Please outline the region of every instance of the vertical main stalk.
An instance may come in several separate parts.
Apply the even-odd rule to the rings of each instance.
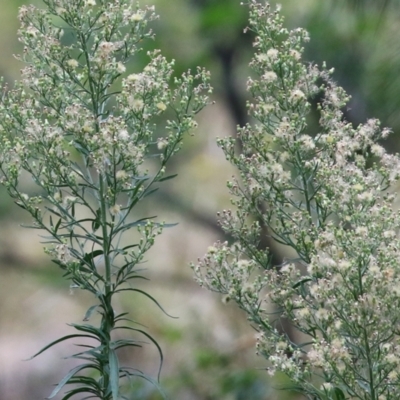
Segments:
[[[110,245],[110,239],[108,235],[107,224],[106,193],[104,174],[100,173],[99,178],[100,191],[99,196],[101,221],[103,241],[103,253],[105,265],[105,270],[104,291],[102,294],[100,299],[103,310],[102,311],[101,330],[103,334],[101,341],[101,352],[103,355],[101,369],[103,389],[104,398],[100,400],[108,400],[112,398],[111,392],[107,395],[110,384],[110,367],[109,362],[111,335],[114,325],[114,314],[112,306],[112,268],[109,255]]]

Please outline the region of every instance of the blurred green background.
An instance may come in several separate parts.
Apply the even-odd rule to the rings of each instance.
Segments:
[[[247,123],[245,83],[249,72],[247,65],[252,55],[252,36],[243,34],[247,19],[247,8],[240,5],[240,0],[155,0],[141,3],[154,4],[162,19],[152,24],[157,35],[156,42],[145,44],[150,48],[161,48],[165,56],[176,59],[178,72],[201,65],[211,70],[216,104],[207,108],[198,117],[199,129],[195,137],[188,137],[183,150],[170,165],[170,172],[179,171],[179,175],[151,199],[147,207],[162,220],[179,223],[178,227],[166,230],[148,256],[147,273],[152,282],[143,285],[176,319],[168,318],[145,299],[130,295],[120,297],[116,307],[131,312],[134,319],[142,322],[159,342],[166,354],[161,383],[171,400],[253,400],[296,399],[295,395],[274,391],[273,386],[279,384],[279,377],[272,382],[265,371],[266,361],[255,357],[255,330],[247,324],[245,316],[232,305],[224,305],[218,296],[201,289],[194,283],[188,263],[203,255],[210,244],[224,236],[216,224],[215,212],[229,207],[229,197],[224,183],[234,173],[215,144],[216,136],[235,135],[235,126]],[[29,362],[23,361],[49,342],[71,331],[67,324],[81,320],[91,300],[79,292],[71,293],[67,282],[62,279],[61,273],[45,256],[36,233],[19,227],[29,219],[9,199],[4,190],[0,190],[0,400],[37,399],[45,398],[70,367],[69,362],[61,359],[72,352],[73,343],[60,345]],[[334,77],[353,97],[345,112],[347,119],[356,124],[372,117],[380,118],[383,126],[391,126],[395,132],[385,146],[393,152],[399,151],[400,109],[400,5],[397,0],[281,0],[288,27],[302,26],[311,33],[311,43],[306,47],[305,59],[319,63],[323,61],[335,69]],[[15,0],[0,0],[0,74],[10,83],[18,79],[21,66],[12,55],[21,51],[17,36],[17,8],[29,1]],[[156,349],[148,344],[141,350],[121,355],[123,360],[153,376],[157,374],[158,358]],[[139,381],[133,390],[132,399],[161,399],[160,395],[149,385]],[[141,65],[146,61],[142,56],[133,62]],[[277,248],[276,260],[283,256]]]

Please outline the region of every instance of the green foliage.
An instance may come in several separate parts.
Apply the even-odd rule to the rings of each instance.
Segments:
[[[183,133],[195,125],[191,118],[201,107],[186,110],[184,99],[196,85],[184,79],[176,84],[190,90],[170,92],[169,82],[189,65],[204,64],[223,71],[215,77],[221,93],[226,92],[228,101],[236,97],[244,103],[246,95],[235,84],[245,61],[252,35],[242,36],[246,15],[239,3],[230,1],[157,2],[172,19],[159,26],[157,42],[142,40],[153,36],[143,28],[153,11],[149,7],[146,14],[135,8],[127,12],[130,22],[107,2],[75,1],[88,10],[73,18],[72,2],[47,1],[53,15],[39,14],[32,8],[25,17],[25,37],[28,53],[24,60],[32,69],[24,69],[23,86],[5,90],[0,118],[3,182],[18,205],[34,217],[33,228],[46,230],[47,251],[71,281],[71,289],[84,289],[95,296],[84,317],[84,323],[71,326],[79,332],[56,340],[53,345],[75,338],[89,338],[93,346],[70,356],[75,362],[86,356],[85,363],[71,370],[53,391],[55,397],[74,384],[69,396],[80,396],[80,384],[101,391],[107,386],[107,397],[116,397],[121,385],[121,394],[127,398],[160,398],[147,383],[159,385],[140,371],[122,367],[117,357],[121,348],[133,349],[142,346],[142,339],[154,341],[141,326],[127,320],[125,314],[115,315],[111,304],[114,293],[141,294],[161,307],[155,298],[136,285],[146,278],[141,267],[147,252],[162,229],[173,224],[158,223],[154,212],[141,216],[140,204],[149,204],[149,195],[155,193],[164,205],[164,199],[157,190],[162,182],[168,187],[170,178],[163,169],[180,146]],[[398,61],[395,34],[398,4],[392,1],[338,0],[322,2],[309,0],[300,14],[297,1],[286,1],[284,5],[292,23],[301,17],[314,38],[302,59],[323,61],[336,66],[335,78],[355,95],[355,100],[343,111],[353,124],[371,112],[398,127]],[[219,140],[228,158],[241,172],[241,178],[228,185],[236,200],[237,190],[248,185],[251,201],[248,213],[242,213],[239,226],[224,225],[227,233],[245,240],[248,252],[243,259],[230,260],[231,272],[243,274],[236,284],[254,276],[255,267],[244,262],[253,257],[263,269],[269,269],[272,257],[259,243],[266,221],[274,228],[286,218],[284,212],[277,217],[274,206],[286,204],[286,199],[279,196],[266,202],[258,180],[252,175],[250,155],[279,153],[286,144],[273,139],[278,121],[283,117],[295,95],[282,100],[288,88],[273,84],[255,86],[248,82],[251,93],[261,107],[249,110],[264,128],[264,132],[240,131],[245,156],[237,156],[235,141]],[[251,371],[244,372],[233,365],[235,357],[200,348],[177,375],[165,383],[178,394],[184,385],[203,398],[265,398],[266,388]],[[310,126],[301,125],[301,133],[321,134],[318,122],[321,112],[312,108],[327,95],[323,86],[317,96],[302,89],[311,105],[299,94],[297,116],[289,115],[290,123],[299,124],[302,114]],[[296,249],[301,257],[291,261],[304,266],[313,258],[313,245],[302,229],[293,236],[283,230],[272,232],[275,239]],[[320,222],[323,227],[325,209],[312,184],[307,190],[290,187],[300,197],[289,204],[301,213],[304,208],[322,211]],[[104,63],[95,56],[101,53],[101,39],[98,34],[108,23],[115,36],[121,28],[122,35],[132,34],[133,42],[125,48],[103,49]],[[304,70],[293,59],[294,52],[272,70],[284,81],[292,73],[292,81],[300,81]],[[273,184],[300,165],[282,160],[269,166]],[[323,274],[318,270],[315,275],[298,278],[290,288],[303,295]],[[173,344],[184,339],[183,332],[170,328],[157,333]],[[181,59],[174,66],[152,50],[149,64],[146,50],[162,46],[169,56]],[[301,165],[298,177],[312,183],[318,171]],[[312,150],[301,148],[308,143],[303,136],[294,154],[311,159]],[[30,173],[37,188],[24,195],[22,180]],[[346,398],[345,390],[335,386],[329,395],[334,399]],[[143,77],[160,85],[157,90],[139,85]],[[270,110],[270,104],[280,97],[282,110]],[[121,382],[125,378],[135,374],[145,381]],[[86,48],[82,51],[80,31],[87,33]],[[379,34],[386,45],[374,48],[374,40]],[[226,289],[224,300],[237,300],[234,293]],[[263,105],[265,89],[274,91],[273,95]],[[211,260],[222,247],[218,245],[210,248]],[[357,148],[353,157],[359,161],[364,149]],[[127,77],[124,70],[132,67],[138,72]],[[301,392],[303,388],[286,382],[282,384]],[[230,220],[232,212],[222,213],[222,221]],[[102,320],[99,326],[88,323],[99,316]],[[239,111],[231,103],[231,112],[236,118]],[[330,82],[329,74],[325,71],[321,81]],[[173,124],[166,127],[160,121],[168,118]],[[261,77],[265,71],[265,64],[255,73]],[[167,34],[175,28],[176,40]],[[328,196],[336,194],[326,185]],[[230,278],[229,273],[216,278]],[[101,335],[109,329],[110,337]],[[207,392],[205,381],[213,390]],[[123,332],[130,338],[121,340]]]
[[[387,153],[378,141],[388,137],[390,129],[381,129],[379,120],[371,119],[355,128],[345,120],[343,112],[350,96],[331,79],[332,70],[303,62],[304,45],[310,38],[303,28],[286,29],[279,9],[253,0],[250,4],[250,30],[254,31],[256,53],[250,64],[255,74],[247,82],[247,87],[252,96],[248,109],[255,122],[237,130],[242,152],[237,153],[237,138],[218,139],[227,160],[239,171],[240,176],[227,183],[235,210],[224,210],[220,215],[219,225],[235,240],[215,243],[197,265],[192,265],[199,285],[224,295],[225,301],[235,301],[258,332],[257,352],[267,360],[269,374],[284,373],[292,382],[282,388],[299,392],[308,399],[317,400],[359,399],[370,400],[399,398],[399,372],[400,360],[397,354],[400,344],[399,326],[400,286],[398,215],[393,187],[400,179],[400,157]],[[260,245],[265,234],[274,241],[291,249],[292,255],[279,265],[274,264],[269,250]],[[312,111],[313,101],[319,116],[319,129],[315,136],[307,135],[307,118]]]
[[[63,336],[43,348],[34,357],[55,345],[71,339],[89,339],[89,344],[78,344],[79,351],[68,358],[83,362],[70,370],[54,389],[49,398],[53,398],[68,387],[62,398],[66,400],[84,393],[104,400],[120,398],[121,380],[137,377],[153,381],[139,370],[119,364],[118,351],[142,346],[141,336],[153,343],[160,354],[160,371],[163,361],[163,353],[156,340],[123,313],[118,314],[113,307],[114,296],[122,292],[140,293],[162,309],[161,305],[148,293],[134,286],[137,279],[144,279],[140,271],[145,255],[165,228],[174,225],[154,222],[154,216],[141,218],[132,222],[128,219],[138,205],[157,189],[157,185],[174,177],[165,175],[167,162],[180,149],[184,135],[197,126],[192,117],[208,102],[205,92],[211,92],[206,71],[199,69],[194,77],[189,72],[174,80],[174,89],[170,85],[174,62],[168,62],[157,50],[148,54],[150,61],[142,72],[125,76],[126,63],[141,50],[138,43],[153,36],[146,23],[156,18],[152,7],[141,10],[129,1],[114,3],[93,0],[75,1],[43,0],[47,8],[21,7],[19,17],[21,22],[20,39],[25,46],[21,61],[28,65],[22,71],[22,81],[13,88],[4,87],[0,107],[0,161],[1,181],[16,204],[31,215],[34,223],[28,227],[47,232],[42,237],[48,253],[70,281],[72,288],[91,292],[95,303],[87,311],[84,318],[85,323],[95,314],[102,316],[99,326],[86,323],[70,325],[80,333]],[[33,197],[22,192],[20,180],[22,173],[29,174],[38,189]],[[156,139],[155,130],[158,117],[169,108],[172,116],[163,128],[165,135]],[[137,335],[132,338],[121,339],[121,332]],[[132,243],[132,230],[137,231],[138,241]]]

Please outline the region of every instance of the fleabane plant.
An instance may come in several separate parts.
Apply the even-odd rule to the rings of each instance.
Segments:
[[[62,269],[74,288],[93,293],[93,305],[87,312],[83,323],[72,325],[77,331],[56,340],[37,353],[68,339],[81,340],[79,352],[70,357],[81,361],[58,384],[49,398],[55,397],[66,386],[62,399],[86,396],[103,400],[125,398],[120,390],[121,379],[139,377],[152,380],[138,369],[120,365],[117,350],[141,346],[141,339],[150,340],[158,349],[162,360],[162,352],[155,339],[138,325],[133,324],[122,311],[115,309],[115,296],[125,291],[144,295],[158,304],[151,295],[134,285],[141,276],[143,258],[167,224],[153,222],[153,216],[137,215],[136,208],[157,188],[159,183],[167,180],[166,166],[171,157],[180,149],[184,135],[195,127],[194,115],[205,106],[210,89],[208,73],[200,68],[193,76],[190,72],[172,80],[174,62],[169,62],[157,51],[150,52],[148,65],[138,73],[127,74],[127,63],[140,51],[139,42],[153,37],[146,24],[156,18],[153,7],[141,9],[131,0],[44,0],[45,10],[32,6],[20,8],[19,17],[22,25],[18,35],[25,48],[20,58],[26,65],[22,71],[22,79],[11,88],[4,84],[0,105],[0,160],[1,182],[18,205],[34,218],[31,227],[45,232],[46,251]],[[27,195],[20,178],[30,177],[36,187]],[[94,312],[101,315],[99,325],[87,322]],[[161,125],[163,112],[170,118]]]
[[[235,138],[226,138],[218,141],[228,161],[237,167],[240,177],[227,183],[235,210],[225,210],[220,215],[220,225],[233,239],[232,243],[215,243],[193,268],[200,285],[222,294],[246,312],[249,320],[258,331],[257,352],[268,360],[268,373],[285,373],[293,383],[292,388],[299,391],[308,399],[340,399],[387,400],[400,398],[400,250],[399,233],[400,219],[395,202],[397,197],[392,188],[399,178],[400,160],[398,156],[388,154],[378,141],[389,134],[389,129],[381,129],[379,121],[371,119],[355,128],[345,120],[341,110],[349,100],[344,90],[331,79],[332,71],[303,62],[303,46],[310,38],[304,29],[289,30],[284,27],[280,9],[252,0],[250,4],[250,30],[254,32],[256,53],[250,64],[255,74],[246,84],[253,99],[247,106],[255,123],[238,130],[238,137],[244,151],[237,155]],[[268,250],[259,247],[263,227],[267,227],[271,238],[287,248],[295,256],[288,257],[282,265],[273,265]],[[320,116],[318,134],[307,136],[307,118],[312,109],[312,98]],[[289,324],[294,335],[282,329]]]

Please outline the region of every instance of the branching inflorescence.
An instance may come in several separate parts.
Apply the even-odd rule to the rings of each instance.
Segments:
[[[19,33],[24,50],[20,58],[26,65],[22,72],[22,80],[11,89],[4,85],[0,105],[0,161],[1,181],[17,204],[33,217],[33,228],[45,231],[46,251],[64,271],[72,287],[92,292],[96,302],[87,312],[84,321],[88,321],[93,313],[101,314],[100,326],[85,323],[72,325],[79,332],[59,338],[37,354],[58,343],[73,338],[89,339],[72,358],[84,361],[66,375],[56,387],[50,397],[57,395],[65,385],[74,385],[62,395],[65,400],[82,394],[103,400],[120,398],[120,379],[136,377],[151,379],[136,369],[119,365],[117,349],[139,346],[141,342],[134,338],[121,339],[117,331],[143,335],[157,346],[162,360],[162,353],[156,341],[146,331],[130,322],[125,313],[114,313],[113,296],[124,291],[140,293],[155,301],[151,295],[132,284],[141,276],[139,268],[144,256],[167,224],[153,222],[153,217],[130,218],[138,204],[156,189],[157,184],[170,178],[165,175],[167,162],[181,147],[183,136],[197,126],[192,117],[207,104],[207,94],[211,92],[208,73],[200,68],[194,76],[189,72],[171,82],[174,62],[169,62],[157,51],[149,52],[149,64],[141,72],[127,74],[127,64],[140,49],[140,42],[153,36],[146,23],[156,18],[153,7],[141,9],[130,0],[43,0],[47,8],[21,7],[19,15],[21,26]],[[20,185],[21,172],[32,178],[35,188],[29,196]],[[164,127],[155,124],[164,112],[169,119]],[[132,242],[132,231],[137,231],[140,237],[137,242]],[[128,233],[131,241],[125,239]]]
[[[220,215],[221,226],[234,240],[231,244],[219,242],[209,248],[207,254],[193,267],[199,285],[225,295],[225,299],[236,302],[259,332],[256,351],[269,361],[268,371],[272,375],[278,372],[286,374],[293,383],[292,388],[302,392],[308,399],[398,399],[400,395],[400,244],[398,236],[400,221],[392,188],[400,173],[400,160],[398,156],[388,154],[378,141],[389,134],[389,130],[380,128],[379,121],[371,119],[355,128],[345,120],[341,110],[349,100],[344,90],[331,79],[332,71],[302,61],[304,43],[310,39],[303,29],[286,30],[279,9],[250,0],[250,30],[254,32],[256,53],[251,63],[255,76],[249,79],[247,87],[254,100],[248,104],[249,113],[257,122],[238,130],[238,136],[244,152],[236,154],[236,139],[228,138],[218,141],[228,161],[237,167],[241,178],[227,182],[236,211],[226,210]],[[268,250],[259,247],[262,226],[267,226],[271,238],[297,254],[280,266],[273,265]],[[313,136],[307,135],[307,118],[312,110],[312,98],[320,117],[318,133]],[[288,321],[297,334],[295,340],[280,328],[283,320]]]

